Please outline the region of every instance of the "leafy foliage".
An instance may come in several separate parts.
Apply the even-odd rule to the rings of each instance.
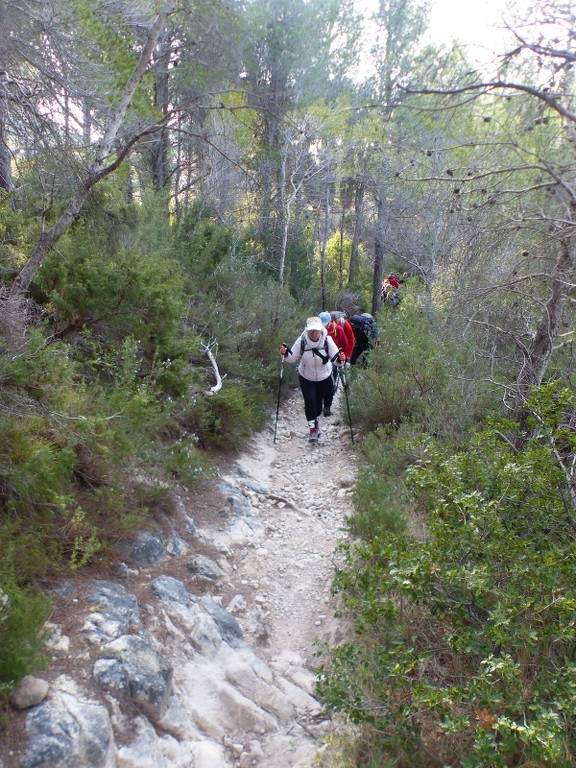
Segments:
[[[407,527],[401,472],[405,467],[405,455],[401,448],[395,445],[390,434],[380,427],[375,432],[368,434],[362,442],[362,452],[365,458],[365,463],[360,469],[354,491],[354,501],[355,511],[349,518],[347,522],[351,534],[367,539],[381,530],[388,532],[403,532]]]
[[[43,647],[46,637],[42,627],[50,612],[50,604],[44,595],[35,594],[18,586],[6,573],[4,568],[0,574],[0,699],[1,702],[13,686],[21,678],[44,664]]]
[[[429,441],[422,459],[407,470],[406,481],[418,510],[427,519],[427,536],[418,542],[405,533],[381,531],[369,541],[345,547],[346,563],[334,585],[354,617],[357,640],[336,648],[320,675],[320,691],[328,708],[345,712],[352,721],[369,723],[379,734],[379,742],[394,754],[404,754],[423,766],[430,757],[439,764],[466,766],[570,766],[576,754],[574,693],[576,681],[573,578],[576,550],[573,501],[560,454],[575,454],[576,438],[573,422],[576,404],[573,393],[550,385],[535,392],[528,405],[538,429],[519,451],[511,442],[517,426],[508,422],[494,423],[472,436],[467,450],[450,455]]]
[[[377,319],[380,340],[378,346],[370,354],[367,367],[356,366],[353,370],[353,401],[355,418],[367,433],[382,425],[399,425],[406,422],[414,422],[427,431],[438,431],[444,423],[449,432],[453,424],[446,424],[451,408],[458,403],[458,391],[450,377],[454,358],[449,347],[437,331],[432,317],[419,304],[418,293],[407,293],[399,308],[383,308]]]

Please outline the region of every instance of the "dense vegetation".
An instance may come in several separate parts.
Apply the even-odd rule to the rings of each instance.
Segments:
[[[576,268],[576,121],[574,82],[576,19],[570,6],[545,2],[520,16],[510,15],[511,42],[495,64],[468,62],[462,53],[426,44],[427,3],[381,0],[367,31],[350,0],[149,1],[5,0],[0,31],[0,599],[0,695],[42,662],[43,624],[50,608],[42,591],[69,571],[107,560],[110,544],[170,508],[169,484],[194,485],[209,477],[221,451],[237,450],[273,411],[278,382],[277,344],[294,336],[306,315],[334,307],[376,314],[382,343],[350,374],[350,401],[363,461],[336,591],[356,633],[352,642],[324,651],[318,685],[326,706],[356,725],[334,761],[351,766],[569,766],[576,760],[574,650],[574,536],[576,528],[573,286]],[[399,309],[381,304],[380,282],[387,271],[408,272]]]

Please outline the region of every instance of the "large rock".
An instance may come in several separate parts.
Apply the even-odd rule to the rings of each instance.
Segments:
[[[132,742],[120,747],[118,751],[118,768],[167,768],[167,764],[160,747],[160,741],[153,727],[148,720],[138,716],[133,722],[132,727],[137,734]]]
[[[162,534],[153,534],[149,532],[141,532],[135,541],[130,541],[124,540],[119,542],[118,546],[125,556],[141,566],[146,567],[155,567],[162,563],[166,557],[166,546]]]
[[[235,648],[241,647],[244,643],[243,635],[237,619],[220,606],[209,596],[204,596],[200,599],[202,605],[213,619],[218,629],[223,641]]]
[[[193,574],[201,579],[213,582],[218,581],[224,577],[224,572],[212,559],[200,554],[195,556],[193,559],[186,564],[186,568]]]
[[[20,762],[20,768],[95,768],[113,768],[115,764],[115,746],[113,732],[108,710],[101,704],[87,698],[72,680],[63,676],[53,683],[49,699],[29,712],[26,721],[26,730],[30,737],[30,742]]]
[[[185,606],[189,606],[194,602],[194,598],[187,590],[182,582],[170,576],[160,576],[152,581],[151,586],[152,593],[159,599],[163,601],[169,601],[179,603]]]
[[[127,635],[107,644],[100,649],[100,657],[95,663],[93,673],[96,680],[101,688],[111,693],[120,699],[128,700],[135,704],[153,721],[159,720],[166,710],[172,690],[173,668],[166,658],[140,637]]]
[[[251,503],[244,495],[239,488],[226,481],[221,480],[216,482],[216,487],[229,504],[231,508],[232,513],[244,517],[253,517],[253,511]]]
[[[130,629],[130,623],[127,617],[100,611],[95,611],[86,617],[82,630],[88,640],[93,644],[100,645],[110,642],[128,633]]]
[[[94,582],[96,590],[88,596],[88,602],[96,606],[97,610],[108,615],[122,617],[128,623],[131,632],[143,633],[143,626],[140,619],[138,605],[136,597],[130,593],[121,585],[114,582],[99,580]]]

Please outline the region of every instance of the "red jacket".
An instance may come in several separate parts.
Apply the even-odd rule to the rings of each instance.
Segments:
[[[351,356],[354,346],[354,335],[352,327],[346,318],[342,318],[342,320],[338,321],[331,320],[327,327],[327,330],[329,334],[334,340],[339,349],[343,350],[347,358]]]

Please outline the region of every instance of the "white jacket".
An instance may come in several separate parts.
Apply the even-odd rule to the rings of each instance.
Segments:
[[[285,357],[285,361],[291,363],[299,363],[298,373],[304,378],[310,381],[321,381],[327,379],[331,374],[333,365],[330,361],[340,352],[333,339],[323,330],[319,340],[315,343],[309,339],[306,330],[301,334],[294,343],[289,354]],[[328,360],[325,364],[320,356],[328,356]],[[304,351],[302,354],[302,338],[305,338]],[[335,366],[340,367],[340,363],[335,361]],[[319,354],[313,353],[313,349],[317,350]],[[325,343],[327,338],[327,347]]]

